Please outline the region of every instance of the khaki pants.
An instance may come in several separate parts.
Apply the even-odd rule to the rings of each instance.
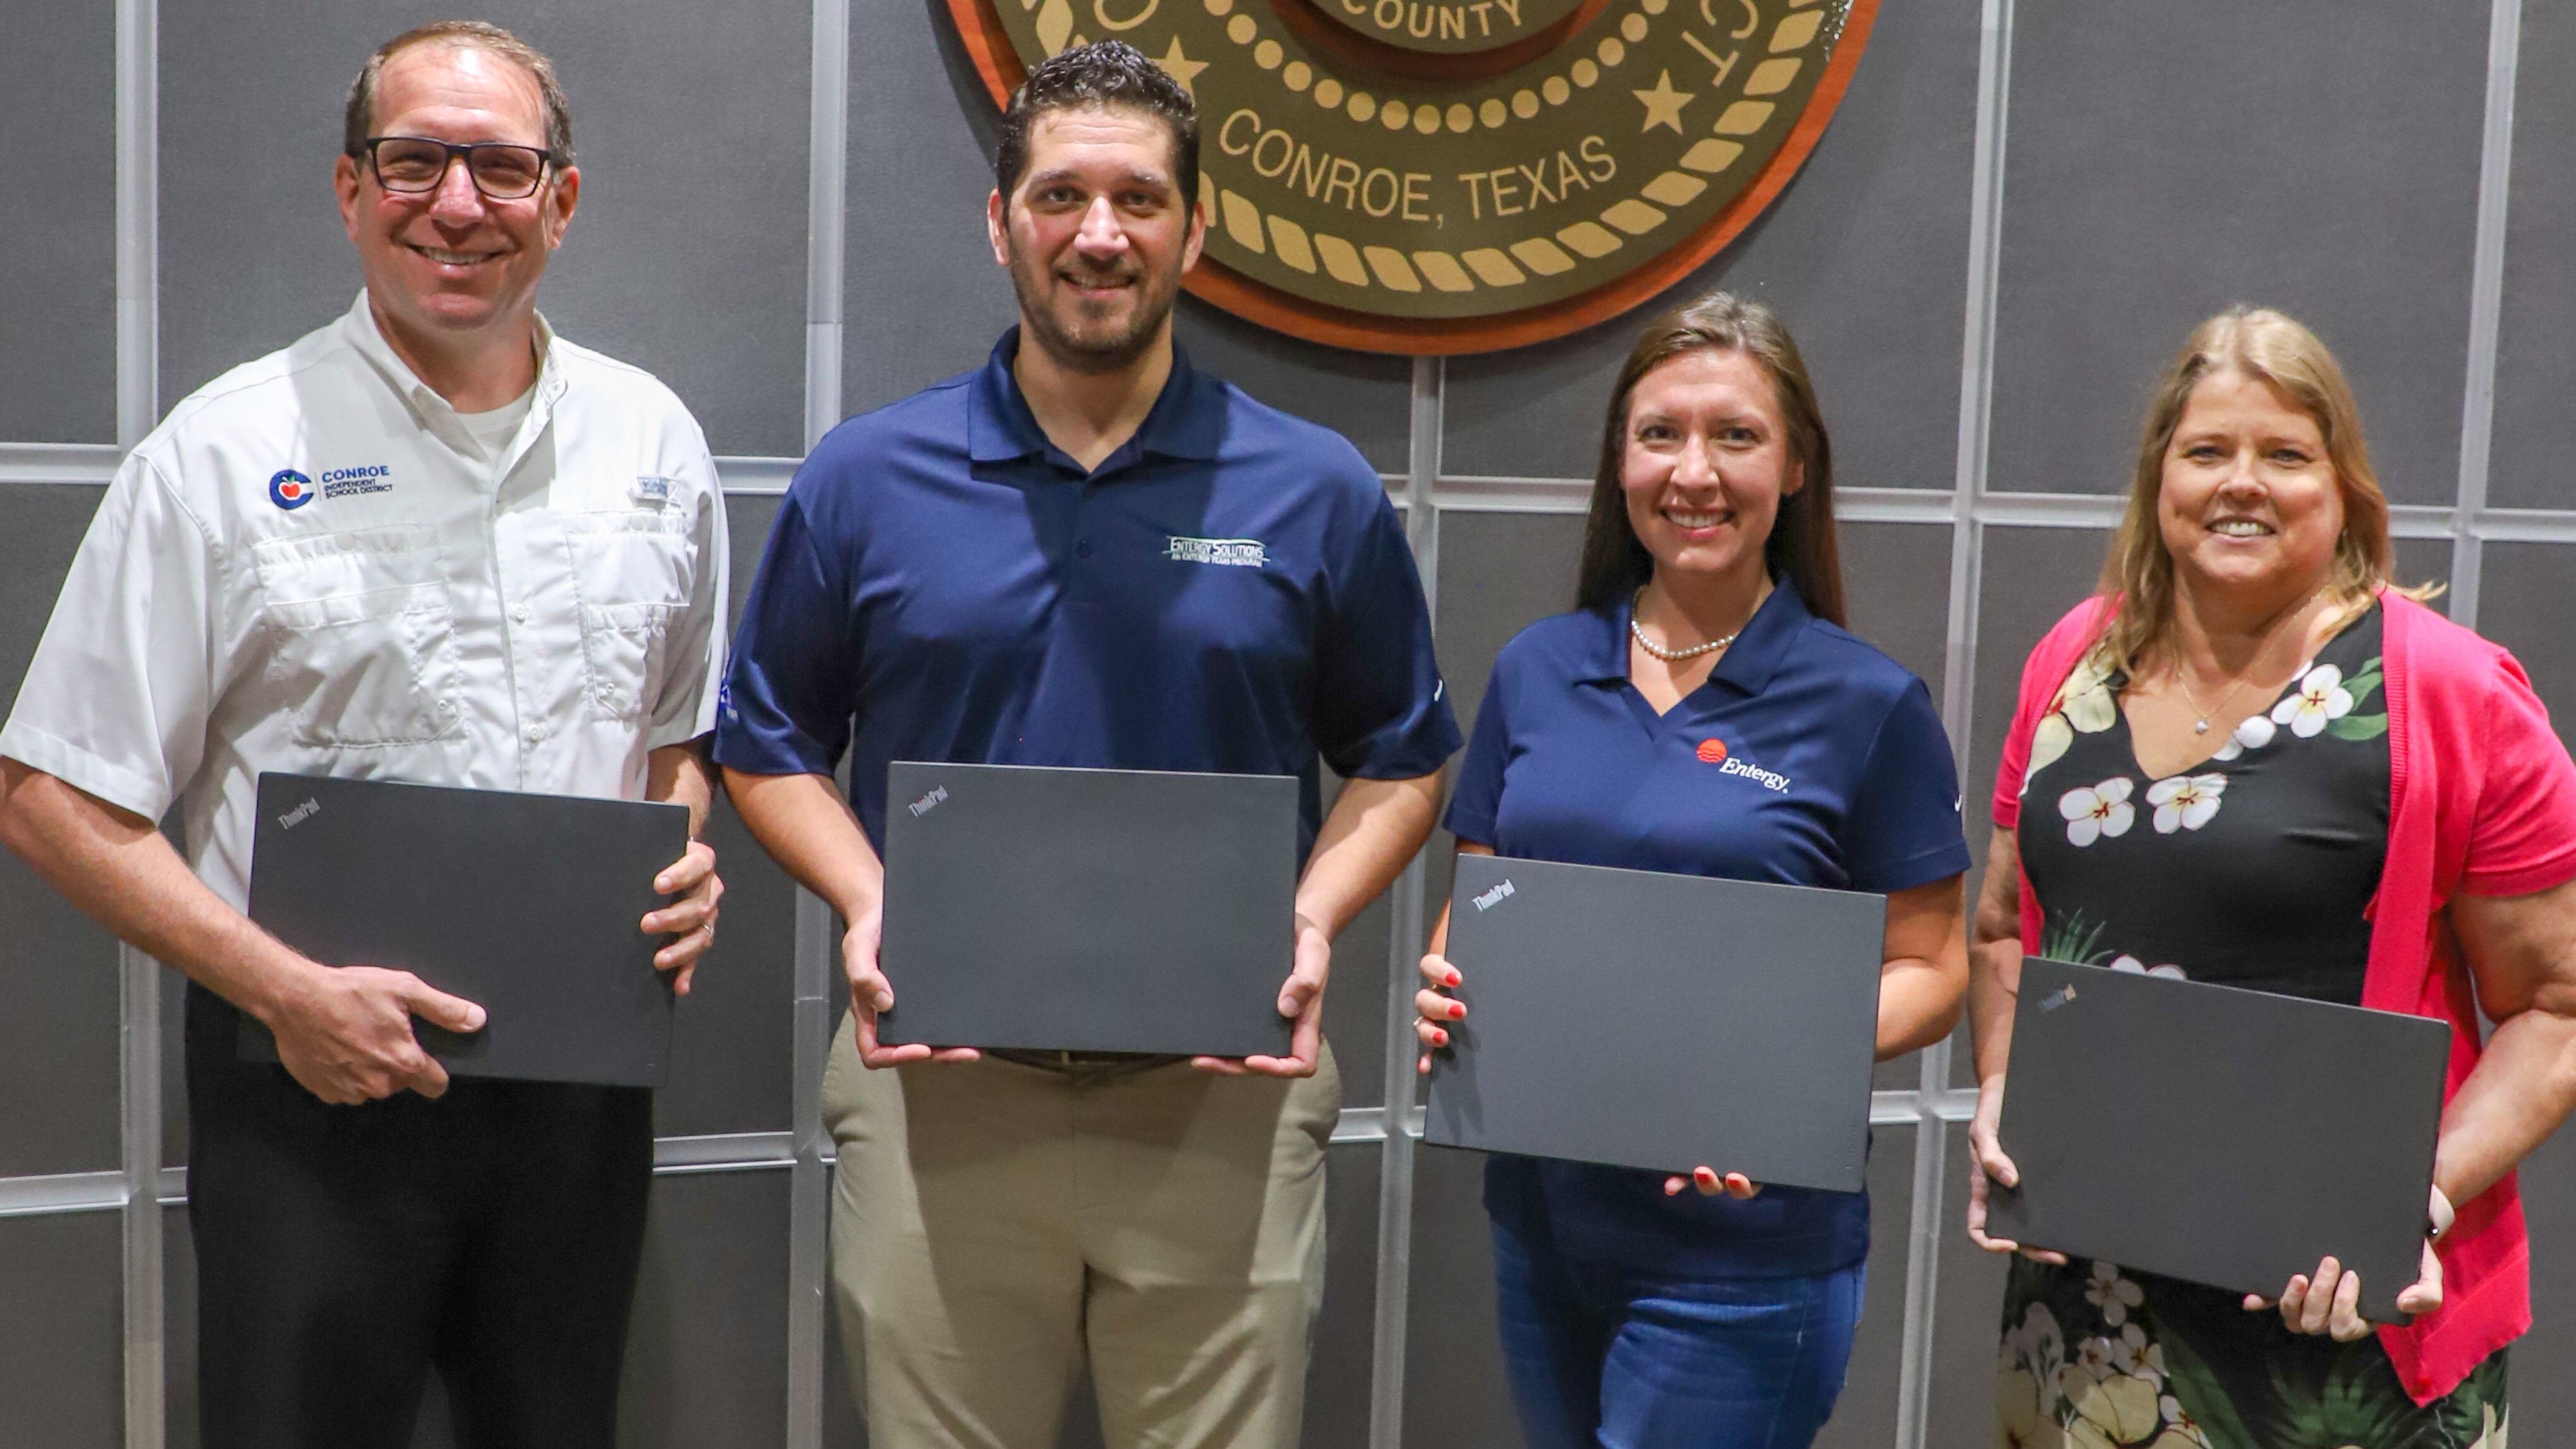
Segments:
[[[1329,1049],[1313,1079],[1217,1078],[1178,1064],[1110,1076],[1058,1072],[999,1060],[870,1071],[860,1064],[846,1023],[827,1066],[822,1108],[838,1146],[832,1231],[833,1292],[875,1449],[1054,1449],[1069,1394],[1086,1353],[1108,1449],[1293,1449],[1299,1439],[1310,1326],[1321,1299],[1324,1263],[1324,1157],[1341,1096]]]

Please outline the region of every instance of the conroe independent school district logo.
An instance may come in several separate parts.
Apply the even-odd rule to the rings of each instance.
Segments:
[[[1819,138],[1863,50],[1878,0],[946,0],[997,105],[1037,61],[1073,43],[1116,36],[1146,51],[1192,89],[1202,114],[1202,192],[1214,221],[1191,291],[1261,324],[1335,346],[1418,355],[1486,351],[1560,336],[1635,307],[1689,273],[1737,235],[1783,188]]]
[[[268,490],[273,503],[279,508],[290,511],[306,505],[317,496],[317,491],[309,478],[293,469],[284,469],[275,473],[269,481]]]

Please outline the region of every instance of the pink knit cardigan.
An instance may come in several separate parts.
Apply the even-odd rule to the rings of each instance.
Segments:
[[[2482,1053],[2474,992],[2439,915],[2456,892],[2505,897],[2544,890],[2576,877],[2576,771],[2520,665],[2508,652],[2403,595],[2384,593],[2384,667],[2391,773],[2389,844],[2382,880],[2369,912],[2373,926],[2362,998],[2368,1008],[2446,1019],[2454,1033],[2445,1096],[2455,1095]],[[2527,1236],[2515,1176],[2509,1175],[2458,1209],[2456,1222],[2437,1247],[2445,1275],[2444,1306],[2409,1325],[2377,1330],[2406,1388],[2422,1404],[2453,1390],[2476,1365],[2530,1327]],[[2068,613],[2035,648],[2026,666],[1992,804],[1996,825],[2015,829],[2033,731],[2109,618],[2110,602],[2096,597]],[[2022,940],[2041,939],[2041,909],[2024,873],[2020,894]]]

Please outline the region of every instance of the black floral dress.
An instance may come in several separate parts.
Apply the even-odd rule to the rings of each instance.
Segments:
[[[2378,886],[2389,833],[2390,776],[2377,604],[2326,644],[2271,707],[2248,718],[2206,761],[2158,780],[2140,770],[2119,698],[2125,678],[2080,665],[2035,733],[2019,833],[2020,856],[2045,923],[2039,954],[2070,961],[2204,980],[2343,1004],[2360,1003],[2371,929],[2364,913]],[[2375,1334],[2349,1344],[2289,1333],[2272,1313],[2247,1313],[2238,1294],[2089,1260],[2055,1267],[2015,1258],[2005,1294],[1998,1397],[1999,1443],[2012,1449],[2505,1449],[2505,1355],[2499,1350],[2446,1398],[2420,1408],[2408,1397]]]

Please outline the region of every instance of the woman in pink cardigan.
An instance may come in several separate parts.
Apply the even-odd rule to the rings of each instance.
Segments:
[[[1975,927],[1970,1007],[1980,1079],[1968,1231],[1983,1248],[2017,1251],[1984,1232],[1986,1182],[2018,1179],[1996,1136],[2023,952],[2447,1019],[2454,1039],[2421,1278],[2400,1295],[2412,1324],[2374,1330],[2357,1316],[2358,1281],[2329,1258],[2267,1300],[2032,1250],[2015,1257],[2006,1292],[1998,1404],[2003,1445],[2247,1449],[2286,1444],[2502,1448],[2506,1345],[2529,1326],[2527,1244],[2512,1170],[2576,1104],[2576,770],[2512,656],[2391,586],[2387,515],[2342,371],[2313,333],[2277,312],[2236,309],[2198,327],[2158,392],[2100,593],[2065,617],[2030,656],[1996,791],[1993,842]],[[2120,1124],[2103,1123],[2103,1151],[2120,1151]],[[2479,1010],[2498,1025],[2481,1046]]]

